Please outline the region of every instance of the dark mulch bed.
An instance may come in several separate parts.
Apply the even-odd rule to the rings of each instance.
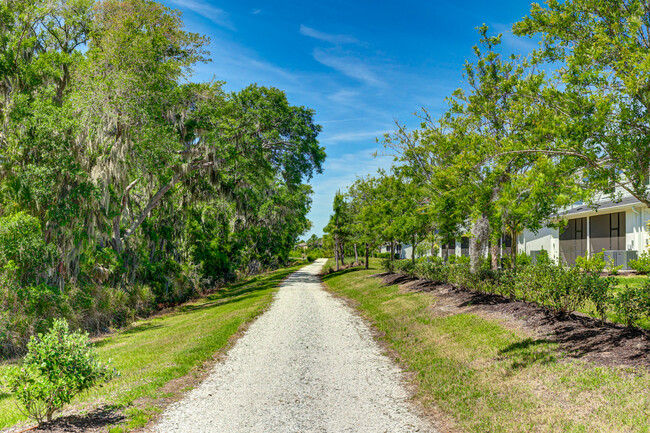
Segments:
[[[514,301],[499,295],[485,294],[471,291],[448,285],[442,285],[395,274],[378,274],[386,285],[402,284],[405,289],[412,291],[430,292],[436,296],[436,303],[446,307],[445,311],[458,309],[458,312],[473,312],[515,319],[534,334],[543,336],[543,340],[558,343],[561,349],[570,357],[581,358],[599,365],[650,368],[650,332],[607,322],[603,324],[598,320],[582,314],[561,315],[533,303],[521,301]]]
[[[125,421],[125,417],[118,411],[105,407],[96,409],[91,412],[81,415],[71,415],[58,418],[49,423],[43,423],[41,426],[32,428],[16,428],[8,430],[8,432],[43,433],[51,433],[72,432],[76,433],[85,432],[105,432],[108,426],[114,425]]]

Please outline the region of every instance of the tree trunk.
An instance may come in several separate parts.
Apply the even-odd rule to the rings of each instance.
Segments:
[[[517,269],[517,234],[515,230],[511,229],[510,233],[511,239],[511,248],[512,266],[515,273],[516,273]]]
[[[336,267],[336,271],[340,270],[339,269],[339,253],[338,244],[338,240],[335,236],[335,244],[334,251]]]
[[[491,267],[493,271],[497,271],[498,270],[499,256],[499,249],[498,242],[492,240],[491,245],[491,252],[490,250],[491,258]]]
[[[357,245],[358,244],[354,243],[354,248],[355,260],[355,264],[357,264],[359,262],[358,257]]]
[[[391,241],[390,248],[390,256],[391,266],[394,260],[394,258],[395,252],[394,254],[395,246],[395,241]]]
[[[340,253],[339,258],[340,256],[341,266],[344,267],[345,265],[345,257],[344,244],[341,242],[339,245]]]
[[[476,273],[479,269],[481,260],[485,257],[489,241],[490,228],[488,219],[484,216],[482,216],[473,223],[472,228],[472,236],[470,240],[470,273]]]
[[[368,270],[369,268],[369,246],[367,242],[365,245],[365,269]]]
[[[447,239],[446,243],[443,243],[442,247],[443,249],[442,253],[442,257],[444,262],[448,262],[449,258],[449,247],[450,243]]]
[[[411,260],[412,258],[412,263],[415,264],[415,255],[416,241],[416,237],[417,236],[413,235],[412,240],[412,255]]]

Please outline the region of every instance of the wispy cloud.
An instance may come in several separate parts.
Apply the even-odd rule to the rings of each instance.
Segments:
[[[359,40],[349,35],[341,34],[332,34],[320,31],[307,26],[301,24],[300,29],[300,33],[303,35],[333,44],[337,45],[348,44],[354,44],[359,43]]]
[[[338,142],[345,142],[363,140],[367,140],[372,139],[373,142],[375,138],[381,138],[384,134],[392,132],[391,130],[378,130],[374,131],[358,131],[343,133],[336,134],[329,137],[324,138],[323,141]]]
[[[228,13],[223,10],[201,0],[171,0],[171,2],[179,6],[193,11],[194,12],[227,29],[234,30],[235,28],[231,21]]]
[[[251,13],[255,15],[262,13],[262,9],[253,9]]]
[[[361,62],[357,58],[349,57],[340,57],[332,55],[320,49],[315,49],[313,55],[314,59],[320,63],[333,69],[347,76],[358,80],[368,85],[378,87],[385,87],[386,84],[372,71],[370,67]]]
[[[512,24],[494,23],[496,24],[492,24],[492,30],[502,34],[502,41],[504,46],[508,49],[516,51],[519,54],[528,54],[539,47],[537,41],[526,37],[520,37],[515,35],[512,30]]]

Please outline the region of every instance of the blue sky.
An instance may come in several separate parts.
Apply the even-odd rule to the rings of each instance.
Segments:
[[[503,33],[504,52],[526,52],[535,46],[531,41],[514,37],[510,31],[511,25],[528,13],[531,2],[524,0],[485,1],[477,0],[453,1],[424,1],[404,0],[396,2],[323,0],[318,2],[226,0],[162,0],[167,6],[181,10],[187,30],[207,35],[212,39],[210,47],[212,62],[196,68],[195,81],[225,80],[227,90],[238,90],[252,83],[277,87],[285,91],[291,104],[308,106],[316,111],[316,121],[324,127],[319,139],[328,155],[323,174],[315,176],[310,183],[314,190],[312,210],[309,216],[314,225],[311,232],[321,236],[330,214],[334,193],[339,189],[343,190],[359,176],[376,172],[377,168],[391,166],[389,157],[374,158],[372,154],[381,148],[374,139],[392,130],[396,119],[414,128],[420,123],[412,114],[423,106],[436,116],[445,110],[445,98],[455,89],[463,86],[462,69],[465,60],[473,60],[472,48],[478,41],[476,27],[486,22],[495,32]]]

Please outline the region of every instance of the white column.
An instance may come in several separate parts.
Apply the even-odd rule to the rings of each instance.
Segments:
[[[586,226],[587,234],[587,238],[586,236],[587,242],[587,256],[589,257],[591,253],[590,250],[590,216],[587,216],[587,228]]]

